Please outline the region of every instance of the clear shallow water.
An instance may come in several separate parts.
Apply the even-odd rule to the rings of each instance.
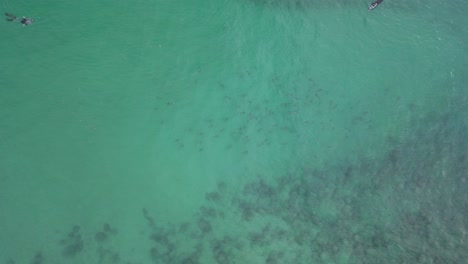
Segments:
[[[37,19],[30,28],[7,22],[1,23],[0,112],[0,246],[0,262],[20,263],[183,263],[457,263],[466,258],[467,176],[467,34],[466,8],[460,2],[386,1],[373,12],[367,12],[367,2],[243,1],[216,2],[135,2],[121,1],[65,3],[52,1],[38,3],[2,1],[4,11]]]

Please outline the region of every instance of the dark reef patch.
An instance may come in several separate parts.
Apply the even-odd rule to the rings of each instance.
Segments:
[[[36,253],[36,254],[31,262],[31,264],[42,264],[46,263],[44,261],[44,257],[42,253],[43,252],[40,252]]]
[[[102,242],[106,241],[117,234],[118,233],[117,229],[113,228],[107,223],[105,223],[100,231],[96,232],[94,236],[95,240],[98,242]]]
[[[280,174],[259,176],[243,175],[239,177],[253,179],[240,186],[231,186],[222,182],[218,183],[217,188],[206,194],[204,202],[188,221],[181,223],[164,223],[151,213],[155,208],[143,208],[141,222],[146,224],[142,231],[144,254],[138,261],[130,262],[124,254],[112,246],[112,238],[121,233],[113,225],[106,223],[95,232],[86,233],[77,224],[59,241],[62,263],[79,261],[81,256],[93,256],[97,264],[136,263],[178,264],[211,263],[229,264],[240,263],[332,263],[347,258],[349,264],[376,263],[400,264],[405,263],[463,263],[468,257],[466,242],[468,238],[468,140],[468,124],[462,112],[449,114],[436,113],[421,120],[414,120],[409,134],[399,139],[389,138],[388,152],[378,157],[365,158],[333,165],[326,165],[321,168],[304,165],[300,168],[293,168]],[[41,249],[29,263],[38,264],[49,262],[51,254]],[[11,259],[5,262],[11,264],[16,263]]]
[[[60,243],[62,246],[62,255],[66,257],[70,257],[72,258],[76,256],[78,254],[83,251],[84,246],[84,242],[81,235],[80,230],[80,226],[76,225],[72,227],[72,231],[68,233],[67,237],[61,240]]]

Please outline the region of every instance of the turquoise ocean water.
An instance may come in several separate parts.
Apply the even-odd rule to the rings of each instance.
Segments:
[[[69,1],[1,0],[1,11],[35,18],[33,25],[24,27],[17,22],[0,22],[0,263],[172,263],[270,263],[464,263],[468,257],[468,6],[462,1],[414,1],[386,0],[372,12],[366,10],[371,1],[277,0],[165,1],[161,0]]]

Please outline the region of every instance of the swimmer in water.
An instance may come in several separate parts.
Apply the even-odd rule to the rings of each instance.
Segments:
[[[7,22],[8,21],[19,21],[24,26],[31,25],[34,21],[34,19],[25,17],[21,18],[17,18],[17,17],[9,13],[5,13]]]
[[[381,3],[382,3],[383,0],[378,0],[374,1],[369,7],[368,10],[370,11],[374,9]]]

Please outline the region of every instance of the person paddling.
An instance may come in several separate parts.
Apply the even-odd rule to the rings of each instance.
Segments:
[[[375,1],[370,5],[368,10],[370,11],[374,9],[381,3],[382,3],[383,0],[377,0]]]
[[[31,25],[34,21],[34,19],[25,17],[23,15],[23,18],[19,18],[9,13],[5,13],[7,22],[8,21],[19,21],[24,26]]]

